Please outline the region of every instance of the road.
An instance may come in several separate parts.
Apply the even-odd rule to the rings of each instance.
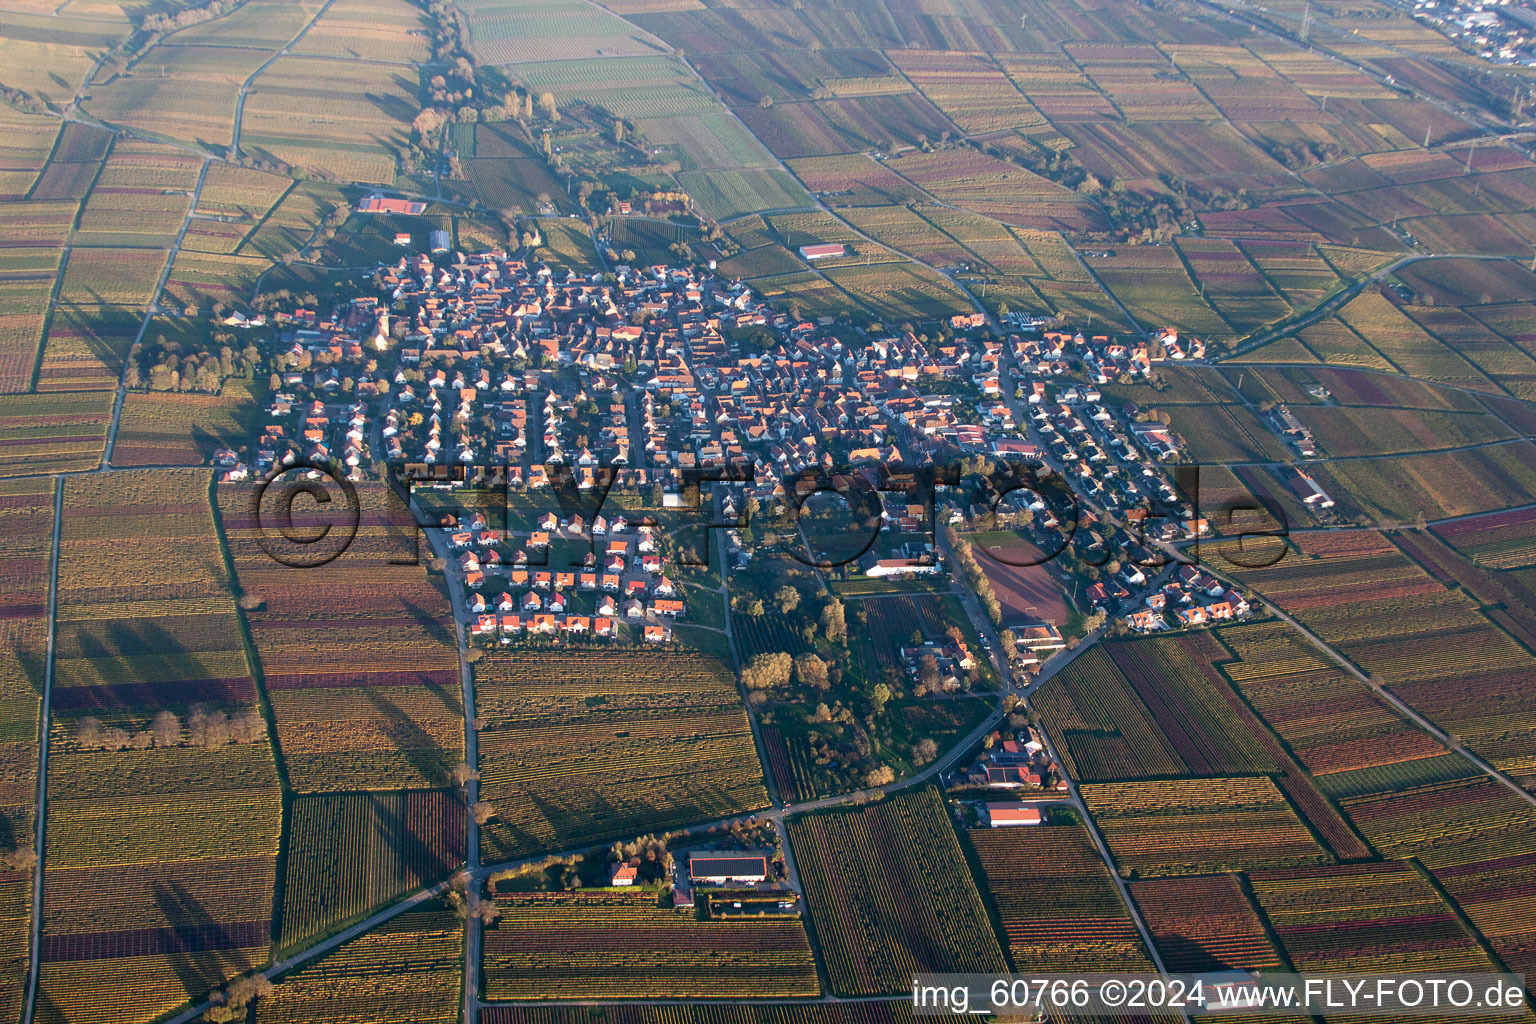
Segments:
[[[1398,697],[1386,686],[1375,681],[1350,660],[1302,623],[1272,603],[1250,587],[1242,587],[1257,596],[1266,610],[1295,629],[1317,648],[1366,685],[1379,697],[1408,719],[1506,788],[1528,804],[1536,807],[1536,796],[1470,750],[1459,740],[1443,731]],[[1232,585],[1241,587],[1241,582],[1229,578],[1205,565],[1204,570]]]
[[[1434,254],[1411,254],[1398,259],[1341,290],[1304,315],[1284,322],[1251,337],[1237,346],[1221,359],[1229,359],[1304,328],[1330,315],[1368,286],[1377,283],[1404,267],[1422,261],[1448,259],[1469,259],[1504,262],[1517,262],[1508,257],[1473,253],[1438,253]]]
[[[53,523],[51,546],[46,655],[39,721],[39,756],[37,777],[35,859],[33,874],[28,971],[26,982],[26,996],[22,1024],[32,1024],[38,985],[46,835],[49,740],[51,728],[51,694],[54,672],[54,651],[56,635],[58,578],[64,482],[62,478],[55,481]]]
[[[242,84],[238,93],[232,128],[230,151],[239,153],[243,118],[243,111],[249,88],[256,79],[281,57],[289,53],[290,49],[300,41],[314,25],[330,8],[337,0],[328,0],[315,15],[306,23],[292,39],[248,76]]]
[[[443,530],[425,529],[424,533],[435,556],[443,560],[455,628],[461,674],[465,737],[465,764],[478,771],[477,732],[475,727],[476,705],[473,670],[468,660],[467,593],[462,578],[454,571],[446,536]],[[479,967],[483,936],[483,927],[478,917],[471,912],[466,918],[464,983],[462,1020],[467,1024],[474,1024],[478,1019],[479,997]],[[472,884],[466,896],[472,909],[478,903],[481,856],[479,826],[472,813],[466,813],[466,858]],[[479,779],[474,774],[464,783],[466,803],[472,808],[479,799]],[[412,507],[416,522],[425,522],[418,508]]]
[[[159,309],[159,300],[193,218],[193,212],[198,205],[211,159],[205,155],[202,161],[198,179],[186,214],[172,246],[168,252],[165,264],[153,291],[151,300],[134,340],[134,345],[140,344],[149,325]],[[127,376],[131,361],[125,352],[123,369],[115,393],[113,407],[99,470],[106,470],[110,464],[127,389]]]

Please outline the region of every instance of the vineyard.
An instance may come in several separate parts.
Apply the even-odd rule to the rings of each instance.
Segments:
[[[1447,752],[1436,740],[1404,719],[1356,678],[1344,672],[1294,629],[1280,622],[1246,624],[1219,629],[1216,634],[1239,658],[1221,665],[1221,669],[1248,703],[1266,720],[1325,789],[1329,789],[1328,776],[1382,770],[1395,765],[1407,766],[1424,759],[1438,759]]]
[[[1253,873],[1250,878],[1255,900],[1266,914],[1296,970],[1312,973],[1383,973],[1490,972],[1496,968],[1423,876],[1409,864],[1389,862]]]
[[[429,901],[401,914],[312,963],[280,978],[272,996],[258,1000],[252,1024],[361,1024],[385,1021],[409,1021],[415,1024],[453,1024],[459,1019],[464,955],[462,923],[443,901]]]
[[[1020,971],[1151,971],[1154,965],[1103,861],[1083,826],[1077,824],[1030,828],[976,829],[967,834],[985,875],[986,886],[1007,935],[1013,966]]]
[[[1171,638],[1151,638],[1109,645],[1110,654],[1136,689],[1175,749],[1194,775],[1273,773],[1278,786],[1323,838],[1333,853],[1346,860],[1370,857],[1370,851],[1277,738],[1232,689],[1215,666],[1228,658],[1229,652],[1207,632]]]
[[[1536,924],[1529,912],[1532,898],[1536,898],[1536,854],[1526,854],[1436,868],[1432,872],[1436,880],[1451,897],[1510,969],[1528,974],[1536,969]]]
[[[70,478],[64,485],[65,516],[61,536],[45,906],[39,1008],[48,1021],[142,1019],[165,1011],[268,958],[281,805],[275,762],[254,701],[255,694],[210,506],[207,471],[145,471]],[[255,731],[236,740],[197,738],[191,726],[199,702],[256,722]],[[145,742],[125,751],[85,740],[88,714]],[[176,716],[169,734],[149,726],[161,712]]]
[[[1430,868],[1536,853],[1536,811],[1492,780],[1481,775],[1444,781],[1397,793],[1379,793],[1340,800],[1345,812],[1374,846],[1388,857],[1415,857]]]
[[[111,396],[100,392],[64,395],[0,395],[0,442],[4,443],[0,457],[0,477],[56,472],[74,472],[96,468],[100,463],[111,413]]]
[[[465,807],[451,791],[415,792],[302,796],[294,800],[289,812],[286,871],[278,946],[286,949],[298,946],[339,924],[409,892],[441,880],[465,858]]]
[[[1382,535],[1363,531],[1346,534],[1315,534],[1296,539],[1297,553],[1268,568],[1243,572],[1243,580],[1290,613],[1365,671],[1378,675],[1397,696],[1448,733],[1459,735],[1472,750],[1519,777],[1530,777],[1536,748],[1536,697],[1525,684],[1536,664],[1529,652],[1486,616],[1464,590],[1451,590]],[[1417,551],[1425,542],[1404,538]]]
[[[230,378],[217,395],[178,394],[159,392],[130,392],[125,396],[113,456],[114,465],[125,466],[201,465],[205,463],[218,447],[239,447],[247,434],[255,404],[246,382]]]
[[[482,829],[483,855],[489,861],[510,859],[536,851],[722,817],[767,804],[762,774],[739,695],[725,665],[714,657],[686,649],[603,648],[490,653],[476,666],[477,710],[483,721],[479,741],[482,798],[496,807],[497,817]]]
[[[217,492],[224,533],[246,604],[258,606],[245,612],[274,713],[277,736],[293,789],[303,792],[441,788],[451,784],[450,772],[462,758],[464,725],[456,643],[446,600],[421,567],[390,562],[409,553],[411,516],[389,514],[382,484],[358,487],[361,522],[347,551],[319,571],[281,565],[263,550],[256,535],[250,487],[224,485]]]
[[[1088,781],[1186,774],[1187,768],[1147,708],[1104,647],[1097,647],[1073,662],[1039,691],[1033,701],[1049,731],[1061,738],[1061,750],[1065,766],[1075,778]]]
[[[49,480],[0,483],[0,561],[7,569],[0,577],[0,643],[11,654],[0,663],[0,761],[5,767],[0,795],[0,818],[10,835],[7,847],[31,846],[36,788],[36,732],[47,640],[47,598],[53,515],[53,484]],[[26,933],[30,901],[30,872],[0,872],[0,1014],[19,1017],[26,966]]]
[[[1536,564],[1536,510],[1522,509],[1443,524],[1435,528],[1435,533],[1480,566],[1496,570],[1526,568]]]
[[[988,972],[1005,970],[1005,961],[939,795],[930,787],[859,810],[799,817],[789,822],[789,837],[800,868],[814,924],[834,991],[845,996],[903,992],[916,972]]]
[[[818,1003],[787,1005],[746,1004],[736,1005],[612,1005],[603,1007],[602,1019],[610,1024],[912,1024],[916,1019],[909,1001]],[[528,1007],[488,1006],[480,1012],[482,1024],[591,1024],[592,1015],[589,1007]]]
[[[1231,970],[1266,971],[1283,970],[1285,965],[1265,931],[1263,923],[1245,893],[1238,877],[1231,874],[1142,880],[1130,883],[1131,891],[1168,971],[1175,973],[1194,973]]]
[[[1195,874],[1263,866],[1314,864],[1332,860],[1310,833],[1272,780],[1263,776],[1088,784],[1081,787],[1083,797],[1119,867],[1155,874]]]
[[[500,894],[495,901],[503,915],[484,937],[486,993],[489,999],[802,997],[820,994],[806,930],[798,917],[698,920],[692,912],[659,907],[655,891],[604,890],[575,893]]]

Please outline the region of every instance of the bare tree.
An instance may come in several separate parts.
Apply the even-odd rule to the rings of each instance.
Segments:
[[[100,719],[88,716],[79,720],[75,728],[76,739],[81,747],[87,749],[96,749],[102,747],[102,738],[103,726]]]
[[[176,746],[182,741],[182,724],[179,718],[173,711],[163,710],[155,716],[150,725],[149,730],[153,737],[155,744],[162,747]]]

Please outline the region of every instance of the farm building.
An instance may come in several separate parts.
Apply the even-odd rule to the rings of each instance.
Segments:
[[[431,252],[435,254],[440,254],[448,252],[450,245],[450,238],[449,233],[445,230],[437,229],[430,232],[430,244]]]
[[[420,201],[385,197],[378,194],[373,194],[359,201],[357,208],[358,213],[384,213],[416,216],[424,213],[427,203]]]
[[[843,245],[835,243],[819,243],[799,247],[799,252],[803,259],[810,261],[822,259],[840,257],[846,255],[846,250]]]
[[[892,558],[890,559],[877,559],[865,569],[865,574],[875,578],[905,574],[930,574],[939,572],[939,566],[935,564],[923,564],[919,559],[905,558]]]
[[[690,857],[689,870],[691,880],[696,883],[720,884],[759,882],[767,879],[767,862],[765,856],[736,853],[718,853],[714,854],[695,854]]]
[[[1016,803],[990,802],[985,805],[989,825],[993,828],[1024,825],[1038,825],[1043,823],[1043,815],[1038,808]]]

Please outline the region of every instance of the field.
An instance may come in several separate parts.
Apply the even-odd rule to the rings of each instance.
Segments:
[[[753,1004],[723,1005],[608,1005],[603,1008],[603,1019],[614,1024],[911,1024],[916,1020],[909,1003],[897,1000],[836,1003],[809,1003],[789,1005]],[[495,1006],[481,1010],[483,1024],[583,1024],[592,1018],[589,1007],[521,1007]]]
[[[107,306],[61,307],[54,310],[39,366],[36,391],[43,392],[98,390],[114,390],[121,377],[123,360],[134,339],[143,320],[143,314],[135,309]]]
[[[495,861],[728,815],[767,804],[762,777],[742,705],[726,665],[714,657],[690,651],[605,647],[490,652],[476,667],[477,711],[484,720],[479,739],[482,798],[496,807],[497,817],[482,829],[483,857]]]
[[[108,392],[60,395],[0,395],[0,438],[5,452],[0,457],[0,476],[17,476],[95,468],[100,463],[111,413],[112,397]]]
[[[396,163],[394,148],[408,133],[410,121],[417,115],[417,84],[415,70],[353,62],[336,62],[313,57],[282,56],[258,76],[250,85],[244,110],[241,139],[242,148],[311,171],[324,171],[345,180],[387,184],[393,182]]]
[[[1521,682],[1531,671],[1531,655],[1506,632],[1496,626],[1462,591],[1449,589],[1380,534],[1359,532],[1346,535],[1311,535],[1296,541],[1298,551],[1267,569],[1244,571],[1242,579],[1301,621],[1365,671],[1377,675],[1400,698],[1493,763],[1527,780],[1533,777],[1532,756],[1536,752],[1530,698]]]
[[[910,985],[913,972],[987,972],[1004,970],[1005,962],[938,792],[929,788],[896,796],[861,810],[805,816],[789,820],[789,838],[802,875],[814,925],[834,991],[845,996],[903,992]]]
[[[47,598],[53,515],[53,483],[46,480],[0,484],[0,560],[8,568],[0,584],[0,643],[13,654],[0,665],[0,797],[0,826],[8,837],[6,849],[31,847],[34,830],[38,712],[47,648]],[[20,1015],[26,969],[27,919],[30,903],[30,874],[7,870],[0,874],[0,985],[0,1013]]]
[[[279,779],[246,660],[210,507],[206,472],[160,471],[71,478],[66,484],[59,568],[58,624],[39,1010],[45,1021],[136,1020],[164,1012],[268,958],[280,820]],[[131,734],[147,730],[154,742],[127,751],[104,748],[87,735],[87,713]],[[235,715],[214,733],[201,707]],[[152,716],[170,714],[173,730],[149,728]]]
[[[356,1024],[360,1021],[411,1021],[415,1024],[455,1024],[462,1000],[463,950],[463,924],[442,900],[425,902],[278,980],[273,996],[259,1000],[252,1019],[255,1024]]]
[[[130,392],[125,397],[113,454],[114,466],[202,465],[221,447],[240,448],[247,441],[254,404],[247,383],[231,378],[218,395],[179,394],[162,392]]]
[[[1196,973],[1235,970],[1259,971],[1284,969],[1283,962],[1236,875],[1212,875],[1140,880],[1131,882],[1130,889],[1168,971],[1176,973]]]
[[[1413,520],[1421,515],[1430,520],[1482,513],[1527,504],[1536,492],[1536,447],[1525,441],[1515,442],[1460,452],[1414,454],[1321,463],[1313,467],[1316,481],[1338,504],[1338,509],[1351,517],[1384,525]]]
[[[242,485],[221,485],[218,497],[223,529],[242,594],[258,607],[245,613],[275,720],[275,731],[292,788],[299,793],[391,789],[432,789],[450,786],[450,772],[462,758],[464,727],[456,645],[446,600],[420,566],[392,562],[410,555],[415,523],[408,513],[391,514],[382,484],[358,487],[360,522],[350,548],[320,569],[295,568],[274,560],[262,547],[252,504],[253,489]],[[319,524],[295,518],[304,530]],[[261,519],[271,531],[270,509]],[[275,532],[267,543],[283,544]],[[267,493],[275,502],[278,488]]]
[[[456,793],[440,791],[315,795],[295,798],[289,810],[286,869],[278,948],[293,948],[319,937],[329,930],[405,894],[441,880],[465,858],[465,807]]]
[[[495,897],[503,916],[484,937],[486,995],[489,999],[664,998],[754,998],[815,996],[820,992],[805,926],[798,917],[698,920],[693,911],[659,907],[656,892],[634,888],[566,893],[508,893]]]
[[[1044,553],[1019,534],[1008,532],[979,534],[970,538],[979,554],[977,559],[994,591],[1004,612],[1004,625],[1046,622],[1059,626],[1066,625],[1070,607],[1063,583],[1049,571]]]
[[[1020,971],[1151,971],[1154,966],[1107,868],[1082,824],[1030,828],[974,829],[967,834],[985,876],[986,887],[1002,922],[1014,967]]]
[[[1478,565],[1489,569],[1502,570],[1527,568],[1536,565],[1536,510],[1522,509],[1475,517],[1438,525],[1435,529],[1436,534]]]
[[[1289,959],[1299,971],[1321,973],[1393,972],[1490,972],[1494,966],[1436,892],[1411,865],[1390,862],[1254,873],[1250,876],[1254,898],[1269,919]]]
[[[1196,874],[1255,867],[1320,863],[1332,859],[1314,838],[1273,781],[1262,776],[1087,784],[1082,786],[1083,797],[1118,865],[1149,874]]]

